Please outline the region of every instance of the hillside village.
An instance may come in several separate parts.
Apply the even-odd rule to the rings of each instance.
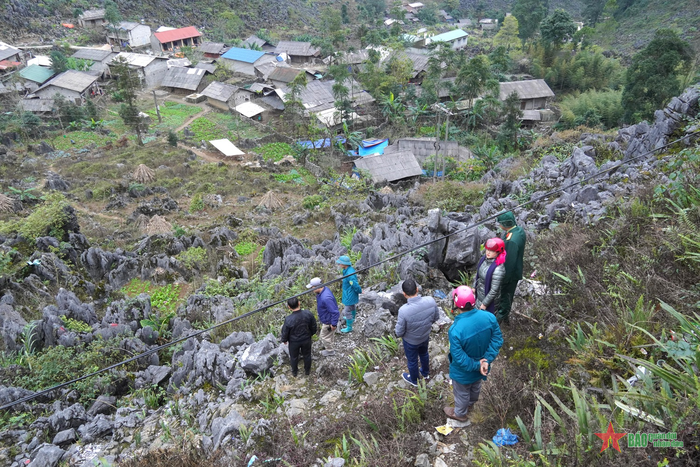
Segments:
[[[28,6],[15,2],[1,14],[46,15],[0,33],[0,276],[0,464],[13,467],[116,466],[454,466],[611,465],[695,466],[700,458],[700,390],[696,376],[700,358],[700,237],[700,91],[695,32],[677,17],[672,28],[643,29],[633,47],[614,29],[641,20],[645,6],[631,1],[606,5],[518,0],[514,2],[301,2],[233,7],[234,2],[174,2],[146,16],[153,3],[58,1]],[[450,292],[458,286],[473,286],[489,238],[507,237],[497,219],[509,210],[527,239],[510,321],[497,323],[504,341],[466,422],[453,418],[444,408],[456,406],[450,332],[460,315]],[[300,306],[322,319],[311,285],[317,277],[341,304],[344,287],[338,265],[353,265],[362,291],[351,321],[337,327],[331,352],[321,336],[312,336],[310,374],[295,374],[282,335],[289,297],[299,295]],[[437,319],[429,326],[429,378],[406,380],[407,341],[395,334],[408,278],[437,303]],[[620,446],[605,439],[612,428]]]

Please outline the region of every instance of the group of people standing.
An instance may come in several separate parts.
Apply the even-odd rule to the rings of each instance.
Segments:
[[[503,343],[500,324],[508,324],[514,294],[523,271],[523,256],[526,239],[525,232],[517,225],[513,212],[507,211],[498,216],[497,221],[504,234],[504,239],[496,237],[486,241],[484,254],[478,263],[473,288],[461,285],[452,291],[454,321],[449,330],[450,353],[449,358],[455,405],[443,408],[447,416],[459,421],[466,421],[470,407],[478,401],[482,381],[486,380],[491,364],[497,356]],[[410,385],[417,386],[420,379],[429,379],[430,371],[428,346],[432,326],[439,318],[439,310],[434,298],[420,296],[415,280],[408,278],[402,282],[402,292],[408,302],[399,308],[395,332],[396,336],[402,338],[408,369],[401,377]],[[317,331],[316,319],[309,311],[301,310],[297,298],[290,298],[287,303],[292,313],[285,319],[280,340],[288,345],[293,376],[297,377],[299,354],[303,357],[305,374],[309,375],[311,364],[311,338]],[[338,305],[333,294],[317,276],[306,286],[316,294],[318,320],[321,324],[320,340],[323,356],[334,355],[333,344],[340,317]],[[345,326],[340,333],[353,332],[361,288],[349,257],[341,256],[336,262],[342,273],[342,299]]]

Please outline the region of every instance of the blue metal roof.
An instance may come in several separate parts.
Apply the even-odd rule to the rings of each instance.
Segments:
[[[451,31],[440,34],[432,37],[430,41],[437,42],[444,41],[448,42],[468,36],[466,32],[460,29],[456,29]]]
[[[261,57],[266,54],[265,52],[248,49],[240,48],[234,48],[229,49],[226,53],[222,55],[222,58],[239,61],[247,63],[254,63]]]

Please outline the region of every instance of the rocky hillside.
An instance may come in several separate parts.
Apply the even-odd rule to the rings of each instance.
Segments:
[[[656,113],[654,122],[635,125],[611,134],[583,134],[564,156],[552,149],[524,173],[516,160],[503,161],[481,181],[488,186],[483,202],[458,212],[442,212],[420,203],[416,187],[395,194],[388,189],[334,204],[331,211],[337,233],[316,244],[286,233],[273,225],[253,226],[233,216],[213,221],[207,230],[147,235],[125,248],[91,244],[69,198],[55,194],[78,182],[59,172],[46,177],[47,200],[24,220],[14,220],[0,239],[3,257],[27,256],[26,265],[0,279],[0,344],[5,352],[0,367],[0,405],[131,356],[147,354],[116,370],[42,396],[1,415],[0,464],[14,467],[109,464],[168,463],[173,452],[197,465],[205,457],[214,465],[256,465],[257,461],[283,460],[290,465],[460,465],[475,458],[494,466],[481,444],[507,423],[520,432],[522,442],[508,456],[528,456],[534,449],[523,435],[526,429],[538,430],[538,422],[527,417],[537,396],[558,386],[595,387],[613,371],[627,378],[630,369],[609,359],[599,341],[633,353],[650,342],[630,326],[624,339],[598,333],[588,342],[581,326],[596,311],[576,298],[577,274],[583,277],[583,287],[624,300],[642,290],[676,308],[700,299],[691,286],[698,275],[663,241],[648,248],[635,241],[652,217],[643,215],[646,204],[626,202],[655,187],[669,187],[669,196],[677,196],[678,160],[693,161],[699,137],[690,137],[656,155],[647,152],[696,131],[700,88],[695,86]],[[479,260],[479,245],[496,231],[492,224],[456,235],[365,274],[358,328],[348,336],[338,336],[337,355],[325,358],[315,347],[312,378],[292,379],[284,347],[276,338],[285,310],[276,306],[186,340],[187,336],[261,307],[303,288],[310,276],[332,277],[331,266],[338,255],[351,254],[361,268],[443,234],[460,231],[470,224],[529,200],[537,201],[514,212],[533,245],[528,257],[532,276],[551,282],[524,281],[518,293],[521,305],[513,327],[504,329],[506,344],[485,389],[473,426],[448,423],[447,435],[434,429],[447,423],[440,408],[450,400],[446,330],[451,320],[444,292]],[[400,300],[398,281],[412,275],[439,300],[444,314],[434,327],[431,350],[433,372],[428,383],[414,390],[399,379],[404,363],[399,342],[390,337]],[[179,211],[165,187],[149,187],[148,201],[133,201],[143,189],[134,186],[118,197],[137,214]],[[633,465],[675,455],[689,466],[697,463],[697,431],[687,423],[687,451],[626,450],[621,456]],[[267,243],[259,259],[263,278],[249,277],[255,261],[241,263],[230,244],[252,233]],[[582,260],[563,267],[567,255],[582,255],[584,251],[599,251],[589,261],[605,260],[612,277],[601,292],[587,275],[604,268]],[[620,458],[588,458],[598,450],[564,451],[567,441],[560,441],[566,465],[585,458],[595,465],[620,462]],[[2,156],[7,163],[37,164],[39,156],[26,156],[11,147]],[[580,235],[610,234],[607,244],[581,248]],[[659,275],[615,285],[638,266]],[[209,263],[220,274],[218,280],[195,285]],[[640,250],[659,255],[652,268],[643,265]],[[670,270],[674,276],[674,289],[657,286]],[[597,317],[611,334],[618,327],[605,315]],[[575,185],[599,170],[615,167],[597,179]],[[677,230],[698,221],[690,210]],[[321,225],[306,214],[298,221],[307,227]],[[176,346],[156,351],[159,344],[183,338]],[[85,150],[81,167],[90,166],[91,150]],[[564,191],[542,199],[545,192],[564,187]],[[192,162],[176,163],[184,175]],[[514,423],[515,416],[527,419],[527,426]],[[619,420],[632,429],[635,418]],[[548,270],[561,271],[559,283]],[[546,418],[555,433],[555,418]],[[623,212],[627,225],[616,222]],[[666,233],[661,227],[643,231]]]

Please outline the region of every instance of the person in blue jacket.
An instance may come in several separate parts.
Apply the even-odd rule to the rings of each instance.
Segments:
[[[346,327],[340,330],[341,333],[347,333],[352,332],[354,323],[356,318],[356,306],[359,302],[359,296],[362,292],[355,270],[352,266],[352,262],[348,256],[344,255],[338,258],[336,264],[341,265],[343,278],[342,283],[342,296],[341,300],[344,307],[343,315],[345,316]]]
[[[324,349],[321,353],[324,357],[334,355],[335,352],[333,348],[335,332],[339,318],[339,311],[337,302],[332,292],[329,288],[322,285],[323,283],[319,277],[314,277],[307,285],[307,289],[312,289],[316,295],[318,319],[322,323],[320,334],[320,342]]]
[[[497,356],[503,343],[501,331],[496,317],[493,313],[475,308],[476,299],[472,290],[466,286],[460,286],[453,293],[453,297],[457,315],[449,331],[450,352],[449,357],[450,362],[449,373],[452,380],[455,407],[446,406],[443,411],[450,418],[463,422],[467,421],[469,408],[478,401],[482,381],[486,380],[491,364]]]

